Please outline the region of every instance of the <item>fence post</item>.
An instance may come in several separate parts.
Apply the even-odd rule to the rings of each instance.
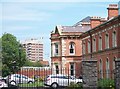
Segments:
[[[115,78],[114,77],[115,81],[115,89],[120,89],[120,59],[116,59],[115,62],[115,72],[114,76]]]
[[[83,89],[97,89],[97,83],[98,79],[97,74],[97,60],[83,60],[82,62],[82,66],[83,80]]]

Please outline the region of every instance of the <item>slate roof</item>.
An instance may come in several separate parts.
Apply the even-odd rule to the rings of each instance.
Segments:
[[[89,16],[87,16],[87,17],[83,19],[72,26],[78,26],[83,22],[90,22],[91,17]]]
[[[84,27],[80,26],[74,27],[76,26],[62,26],[62,28],[61,32],[85,32],[89,30],[90,30],[90,26],[86,26]]]

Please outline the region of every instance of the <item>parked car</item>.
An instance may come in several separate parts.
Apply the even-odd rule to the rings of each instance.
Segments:
[[[6,81],[10,84],[15,85],[21,83],[31,83],[35,82],[35,80],[24,75],[20,74],[12,74],[6,77]]]
[[[56,74],[58,75],[48,75],[45,80],[44,83],[45,86],[49,86],[53,88],[56,88],[60,86],[66,86],[70,85],[71,82],[76,83],[82,83],[82,79],[73,78],[70,76],[65,75],[61,74]]]
[[[5,82],[1,76],[0,77],[0,89],[4,87],[8,87],[8,86]]]

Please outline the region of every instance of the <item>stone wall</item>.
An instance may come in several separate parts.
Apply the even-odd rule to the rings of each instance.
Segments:
[[[115,86],[116,88],[114,89],[120,89],[120,59],[116,59],[118,60],[115,60]]]
[[[89,89],[87,88],[92,89],[97,89],[97,80],[98,82],[97,73],[97,61],[95,60],[83,60],[82,63],[82,68],[83,82],[83,89]]]

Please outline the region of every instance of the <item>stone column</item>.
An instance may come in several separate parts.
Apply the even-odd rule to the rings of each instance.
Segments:
[[[116,59],[115,62],[115,75],[114,73],[115,81],[115,89],[120,89],[120,59]]]
[[[97,89],[97,83],[98,79],[97,74],[98,76],[97,71],[97,61],[95,60],[83,60],[82,63],[82,67],[83,81],[83,89]]]

